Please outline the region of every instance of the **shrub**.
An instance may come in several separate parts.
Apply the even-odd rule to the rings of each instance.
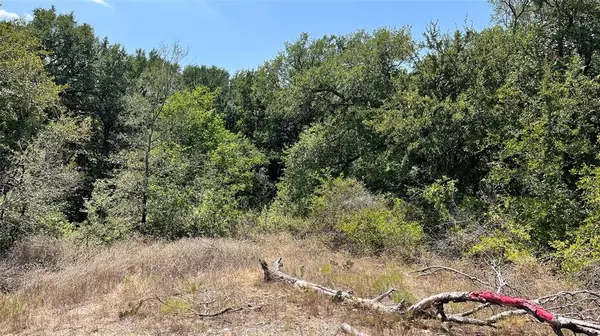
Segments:
[[[530,234],[531,228],[525,225],[519,224],[511,220],[505,220],[499,228],[493,230],[489,233],[482,236],[477,244],[470,249],[469,254],[477,256],[479,255],[512,262],[521,262],[534,258]]]
[[[385,252],[402,255],[407,257],[412,256],[422,242],[424,237],[423,230],[418,223],[409,219],[410,208],[406,203],[398,199],[389,200],[382,196],[371,194],[361,182],[352,178],[321,178],[322,184],[316,189],[311,198],[308,217],[291,216],[286,207],[286,202],[277,199],[271,206],[264,209],[258,218],[257,232],[275,232],[286,231],[302,235],[310,233],[319,235],[327,234],[334,246],[345,248],[355,253],[372,253],[379,254]],[[393,203],[392,207],[387,205]]]
[[[336,228],[341,233],[337,238],[341,244],[347,247],[352,251],[362,253],[366,252],[379,254],[385,251],[410,257],[416,252],[424,237],[423,231],[421,227],[418,223],[407,220],[404,212],[399,210],[402,206],[402,201],[397,200],[392,210],[384,207],[372,207],[363,209],[347,215],[337,223]]]
[[[370,208],[381,207],[383,202],[368,191],[363,184],[355,179],[339,177],[338,178],[328,179],[316,190],[312,197],[310,209],[310,217],[312,224],[313,230],[321,232],[325,231],[330,232],[334,230],[336,225],[344,218],[350,214],[359,211]]]
[[[258,233],[272,233],[285,231],[300,234],[305,234],[311,231],[310,223],[307,219],[292,216],[286,213],[282,202],[277,200],[269,207],[265,207],[261,212],[257,220],[257,226],[254,231]]]
[[[556,241],[552,244],[556,249],[555,255],[562,263],[562,269],[565,273],[573,275],[581,280],[590,287],[600,288],[600,280],[594,279],[594,275],[600,274],[600,224],[600,182],[600,167],[587,167],[580,172],[584,175],[577,184],[583,193],[587,212],[587,217],[582,225],[575,230],[569,232],[569,239]]]
[[[574,235],[574,241],[570,244],[563,241],[556,241],[553,246],[557,249],[556,256],[561,260],[563,271],[570,274],[578,274],[585,273],[600,264],[600,231],[595,223],[590,222],[577,230]]]

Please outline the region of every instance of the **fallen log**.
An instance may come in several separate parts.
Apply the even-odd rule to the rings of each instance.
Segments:
[[[541,305],[542,300],[562,294],[561,293],[534,300],[509,296],[489,291],[451,292],[437,294],[426,298],[407,308],[402,304],[398,305],[386,305],[380,302],[382,298],[390,294],[393,288],[374,299],[366,299],[355,296],[352,292],[333,289],[297,278],[285,273],[281,270],[283,266],[282,258],[278,258],[274,263],[268,264],[265,260],[260,260],[265,282],[280,282],[300,288],[308,289],[332,297],[337,301],[368,309],[390,314],[397,314],[413,318],[436,318],[444,321],[462,324],[469,324],[494,328],[496,323],[513,316],[528,314],[549,325],[557,335],[562,336],[562,330],[567,329],[575,333],[579,333],[591,336],[600,336],[600,325],[588,321],[568,318],[551,312]],[[486,306],[493,305],[516,308],[516,310],[511,310],[496,314],[486,319],[478,319],[467,316],[473,313],[449,315],[445,313],[444,305],[450,303],[463,303],[466,302],[477,302]],[[592,293],[595,297],[598,293]]]
[[[283,266],[281,257],[269,266],[264,260],[259,260],[264,273],[264,280],[267,282],[280,282],[292,285],[298,288],[304,288],[312,290],[331,297],[336,301],[348,303],[358,307],[374,310],[384,313],[397,313],[402,309],[402,305],[391,306],[381,303],[381,296],[385,294],[385,296],[389,295],[391,291],[382,294],[373,299],[366,299],[357,297],[350,291],[344,291],[327,288],[321,285],[309,282],[296,278],[285,273],[280,270]]]

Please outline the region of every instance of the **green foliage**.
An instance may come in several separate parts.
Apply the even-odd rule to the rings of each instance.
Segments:
[[[542,1],[509,1],[491,0],[490,2],[494,8],[497,21],[515,31],[526,29],[535,30],[538,34],[539,43],[545,48],[552,51],[557,60],[557,65],[561,65],[564,56],[568,56],[575,53],[584,60],[584,70],[590,74],[598,75],[597,62],[593,62],[594,55],[600,48],[600,42],[598,35],[600,28],[600,23],[597,19],[600,14],[600,4],[592,0],[559,0],[551,3]]]
[[[215,66],[207,67],[209,66],[195,66],[191,65],[185,67],[182,74],[184,85],[187,89],[192,90],[200,86],[207,87],[208,89],[213,91],[219,88],[224,89],[228,87],[229,77],[229,73],[224,69],[218,68]]]
[[[122,46],[109,43],[107,39],[98,39],[90,25],[77,23],[73,13],[59,14],[54,7],[47,9],[35,9],[33,19],[27,26],[28,30],[40,40],[45,52],[43,59],[46,72],[51,75],[55,83],[63,87],[60,97],[61,108],[69,115],[90,117],[92,133],[78,155],[77,165],[80,170],[86,172],[83,184],[70,196],[68,208],[64,211],[70,221],[79,222],[85,221],[84,201],[91,196],[94,181],[110,174],[117,164],[108,158],[124,147],[122,135],[125,131],[124,119],[125,107],[123,98],[132,83],[132,64],[130,57]],[[57,111],[48,111],[52,118],[58,115]]]
[[[80,25],[76,22],[73,14],[57,14],[55,7],[48,9],[34,9],[34,17],[27,27],[37,37],[48,52],[45,66],[48,73],[52,75],[57,84],[67,86],[61,95],[61,102],[71,111],[78,113],[88,110],[95,79],[94,68],[97,57],[96,46],[96,39],[92,27],[86,24]]]
[[[42,60],[47,54],[41,50],[40,42],[24,27],[20,24],[15,22],[0,22],[0,171],[5,169],[10,162],[9,159],[12,153],[21,149],[36,135],[46,119],[45,111],[55,106],[58,101],[58,94],[61,87],[55,85],[49,75],[45,73]]]
[[[143,211],[142,195],[147,194],[147,223],[143,231],[159,237],[171,239],[188,236],[223,236],[231,233],[249,203],[248,199],[254,187],[256,168],[264,163],[264,157],[245,139],[226,130],[223,122],[213,110],[214,93],[203,87],[190,91],[179,92],[170,97],[160,112],[153,131],[160,135],[159,140],[148,153],[142,151],[130,151],[124,154],[126,165],[113,179],[98,182],[95,195],[88,207],[91,215],[90,228],[96,227],[99,234],[106,240],[112,240],[134,229],[140,229],[134,225]],[[144,159],[147,155],[149,161],[147,190],[144,186]]]
[[[408,256],[417,251],[424,238],[423,230],[419,224],[408,219],[410,215],[409,209],[405,203],[398,199],[392,200],[393,204],[391,208],[386,204],[390,202],[381,196],[375,196],[368,192],[363,184],[354,179],[335,178],[326,180],[317,190],[312,198],[310,218],[314,232],[328,232],[334,234],[334,243],[356,252],[380,253],[385,252]]]
[[[399,200],[393,209],[385,209],[367,208],[346,216],[335,227],[341,232],[340,243],[354,251],[361,252],[383,253],[384,252],[407,256],[411,256],[418,252],[418,248],[422,242],[424,237],[423,231],[421,227],[418,223],[407,220],[403,213],[399,211],[401,206]]]
[[[510,107],[516,104],[522,107],[518,118],[520,126],[514,136],[505,140],[504,146],[486,179],[487,186],[500,195],[511,197],[506,211],[520,222],[533,228],[532,234],[533,242],[542,248],[552,241],[563,238],[584,219],[582,200],[577,190],[577,170],[587,164],[595,164],[598,147],[596,137],[597,121],[594,112],[598,107],[598,100],[593,98],[598,92],[598,83],[584,76],[579,69],[579,60],[575,57],[566,73],[552,72],[547,68],[536,88],[538,96],[532,97],[526,95],[519,83],[512,82],[513,92],[504,98]]]
[[[57,236],[70,233],[74,229],[62,212],[65,208],[69,195],[81,182],[81,174],[74,169],[73,154],[87,139],[87,135],[85,131],[89,126],[86,120],[78,120],[63,117],[56,121],[46,125],[33,140],[28,143],[26,149],[12,157],[11,165],[4,176],[3,184],[8,187],[0,196],[0,220],[2,224],[0,232],[0,250],[6,249],[15,241],[26,235],[41,233]]]
[[[347,116],[332,117],[313,126],[301,134],[299,139],[294,146],[285,151],[285,173],[278,185],[279,189],[278,198],[284,202],[292,215],[306,215],[309,209],[310,196],[321,183],[320,180],[328,176],[362,176],[367,178],[376,179],[373,174],[379,175],[378,164],[376,156],[380,144],[379,140],[367,126],[363,125],[361,118],[367,117],[369,113],[367,110],[348,110],[351,115]]]
[[[311,232],[312,226],[311,222],[304,218],[290,216],[282,203],[276,200],[269,206],[264,208],[259,215],[257,219],[257,225],[254,231],[258,233],[290,232],[296,235],[302,235]]]
[[[310,213],[310,218],[313,223],[313,229],[318,232],[330,232],[334,231],[337,224],[350,214],[366,209],[373,208],[377,208],[381,206],[382,200],[370,194],[363,184],[354,179],[335,178],[323,180],[323,184],[317,189],[311,198]]]
[[[418,252],[418,246],[424,241],[424,234],[420,225],[416,222],[408,219],[412,216],[411,208],[404,202],[398,199],[389,200],[382,196],[373,196],[362,183],[354,179],[324,177],[318,180],[322,183],[314,192],[309,199],[308,212],[304,218],[290,215],[289,209],[284,208],[284,203],[281,199],[277,199],[270,208],[264,210],[259,220],[259,227],[266,231],[289,231],[299,233],[326,234],[336,246],[345,248],[357,253],[391,253],[408,257]],[[388,206],[389,202],[394,205]]]
[[[532,248],[530,231],[532,231],[531,227],[521,226],[514,222],[509,220],[504,220],[500,218],[495,218],[495,220],[502,221],[499,227],[481,237],[478,243],[473,246],[468,253],[490,259],[514,262],[522,262],[533,258],[534,249]]]
[[[113,242],[130,234],[135,225],[140,213],[140,208],[136,205],[138,201],[135,196],[139,194],[139,187],[141,184],[141,176],[132,172],[124,172],[118,174],[115,178],[98,180],[94,185],[94,192],[91,200],[86,203],[86,208],[88,212],[88,219],[86,224],[79,231],[79,238],[85,241],[90,241],[98,240],[102,242]]]
[[[452,217],[451,212],[452,208],[456,206],[454,198],[455,193],[457,192],[455,180],[449,180],[447,177],[443,176],[443,178],[438,180],[425,188],[423,194],[424,199],[431,203],[439,214],[442,220],[451,220]]]
[[[600,219],[600,167],[587,167],[581,171],[584,175],[579,182],[579,187],[584,193],[587,208],[590,210],[584,224],[571,234],[568,241],[555,241],[554,244],[557,250],[557,255],[562,261],[562,267],[565,272],[574,274],[586,271],[600,263],[600,225],[598,224]]]

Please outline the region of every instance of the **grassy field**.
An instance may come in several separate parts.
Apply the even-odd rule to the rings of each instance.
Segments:
[[[390,300],[400,301],[404,297],[409,303],[437,292],[482,289],[469,280],[448,274],[420,277],[412,272],[425,265],[445,265],[483,276],[484,271],[465,261],[437,260],[426,255],[416,262],[406,263],[391,257],[356,257],[345,253],[332,251],[317,239],[295,239],[283,234],[243,240],[225,239],[190,239],[167,243],[132,240],[121,242],[109,248],[78,248],[67,242],[36,237],[15,247],[2,265],[2,287],[6,293],[0,295],[0,333],[4,335],[326,335],[339,335],[339,325],[344,322],[372,335],[550,335],[551,329],[526,317],[514,318],[497,329],[442,325],[439,321],[407,321],[397,317],[385,316],[334,303],[331,299],[278,284],[264,284],[258,258],[266,258],[271,261],[280,256],[284,258],[284,270],[299,277],[334,288],[352,290],[360,297],[373,297],[391,286],[399,290]],[[569,289],[571,285],[553,276],[538,264],[516,265],[505,274],[509,283],[523,295],[534,297]],[[214,313],[228,307],[246,307],[241,310],[214,317],[200,317],[198,313]],[[136,309],[141,299],[147,299]]]

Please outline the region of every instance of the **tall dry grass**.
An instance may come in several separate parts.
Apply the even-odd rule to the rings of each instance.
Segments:
[[[110,247],[98,248],[80,247],[66,241],[35,237],[21,243],[11,251],[1,267],[9,292],[0,296],[0,334],[85,335],[95,333],[105,335],[198,335],[335,335],[339,324],[346,321],[374,335],[423,335],[444,332],[443,326],[437,322],[410,322],[341,306],[317,295],[274,284],[263,284],[258,259],[283,257],[286,272],[331,287],[354,291],[358,296],[373,297],[391,286],[399,290],[392,299],[398,301],[405,299],[410,302],[435,293],[446,291],[482,289],[468,280],[449,274],[442,274],[421,278],[411,272],[425,264],[443,264],[485,277],[482,270],[467,261],[447,261],[424,256],[420,264],[407,265],[391,257],[358,257],[342,252],[331,251],[317,239],[298,239],[285,235],[272,235],[246,240],[222,239],[187,239],[174,242],[152,242],[136,239],[120,242]],[[506,272],[507,279],[525,295],[537,296],[571,288],[570,284],[550,276],[548,270],[537,264],[515,266]],[[504,335],[528,333],[539,335],[547,334],[549,329],[522,318],[502,331],[485,330],[467,327],[455,328],[466,334],[482,331],[486,334]],[[194,306],[197,310],[215,311],[228,307],[251,305],[260,308],[204,319],[187,314],[193,302],[218,300],[214,304]],[[128,318],[118,318],[132,303],[157,295],[168,301],[168,307],[155,300],[149,300]]]

